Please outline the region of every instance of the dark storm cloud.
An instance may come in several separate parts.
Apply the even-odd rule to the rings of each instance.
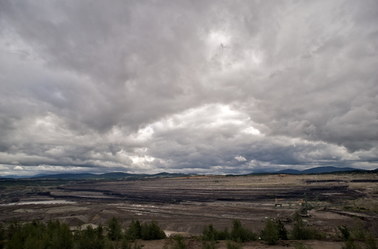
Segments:
[[[298,168],[327,165],[376,168],[378,155],[378,55],[378,3],[374,1],[290,1],[278,3],[274,1],[116,1],[15,1],[1,0],[0,8],[0,174],[28,174],[69,170],[99,172],[117,170],[152,173],[162,171],[221,173],[241,173],[256,170],[293,167]]]

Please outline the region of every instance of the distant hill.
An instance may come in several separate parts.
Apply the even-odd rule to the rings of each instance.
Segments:
[[[76,174],[70,173],[59,174],[43,175],[38,175],[30,178],[37,179],[50,179],[73,180],[88,180],[92,179],[103,180],[130,179],[134,179],[155,178],[161,178],[185,176],[189,176],[187,174],[183,174],[171,173],[164,172],[156,174],[132,174],[121,172],[112,172],[108,173],[100,174],[84,173],[80,173]]]
[[[85,179],[94,178],[98,175],[94,174],[88,173],[75,173],[77,174],[71,173],[63,173],[61,174],[49,174],[45,175],[43,174],[30,177],[30,178],[41,179]]]
[[[71,173],[53,174],[37,175],[30,177],[11,175],[1,177],[0,175],[0,179],[6,180],[7,179],[33,179],[40,180],[38,179],[55,180],[133,180],[144,179],[159,178],[182,177],[191,176],[194,174],[173,173],[163,172],[155,174],[133,174],[121,172],[111,172],[107,173],[100,174],[86,173]],[[294,175],[307,174],[324,174],[329,173],[352,172],[357,172],[378,173],[378,168],[374,170],[365,170],[347,167],[341,167],[343,168],[329,166],[327,167],[317,167],[304,170],[288,169],[277,171],[270,170],[262,171],[251,173],[245,175],[268,174],[290,174]],[[238,175],[232,174],[228,176],[236,176]]]
[[[275,173],[284,174],[302,174],[302,171],[297,170],[293,169],[284,169],[286,170],[282,170]]]
[[[279,171],[275,172],[277,173],[282,174],[323,174],[327,173],[346,172],[363,172],[367,170],[365,170],[347,167],[342,167],[342,168],[330,166],[326,166],[324,167],[317,167],[304,170],[300,171],[300,170],[291,169],[287,169]]]
[[[155,177],[180,177],[189,176],[188,174],[178,173],[174,173],[163,172],[156,174],[150,176]]]

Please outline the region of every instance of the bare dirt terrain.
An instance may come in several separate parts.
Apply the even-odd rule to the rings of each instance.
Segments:
[[[289,243],[282,243],[274,246],[270,245],[266,245],[266,244],[262,242],[258,242],[248,242],[243,244],[243,249],[294,249],[297,244],[303,244],[310,247],[314,249],[342,249],[342,242],[318,241],[305,241],[307,242],[292,241]],[[140,243],[144,245],[143,249],[150,249],[163,248],[167,242],[163,240],[158,241],[144,241]],[[190,238],[187,242],[188,248],[195,249],[201,249],[201,242]],[[225,240],[217,243],[217,249],[227,249]]]
[[[107,220],[114,216],[119,218],[126,225],[133,219],[144,221],[156,220],[167,233],[180,232],[187,236],[200,234],[205,225],[212,224],[219,229],[229,227],[232,220],[238,219],[251,230],[261,231],[266,218],[280,218],[289,229],[293,214],[305,206],[309,209],[302,214],[306,222],[329,234],[336,234],[338,225],[358,226],[373,231],[378,236],[378,175],[371,174],[283,175],[219,176],[203,176],[149,179],[130,181],[46,181],[42,180],[12,181],[1,180],[0,185],[1,202],[0,207],[0,221],[23,220],[43,220],[58,219],[68,223],[71,227],[78,227],[89,224],[105,224]],[[243,248],[269,248],[256,242],[249,247],[247,243]],[[317,248],[317,241],[309,242],[313,248]],[[332,244],[329,248],[336,248],[333,242],[328,241]],[[152,248],[146,241],[145,248]],[[282,248],[279,245],[273,248]]]

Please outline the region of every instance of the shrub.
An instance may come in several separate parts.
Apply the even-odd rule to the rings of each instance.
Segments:
[[[217,239],[220,240],[225,240],[230,238],[230,233],[229,233],[227,228],[226,228],[222,231],[217,231]]]
[[[250,241],[258,239],[257,238],[256,234],[254,233],[242,226],[241,222],[238,220],[234,220],[232,226],[232,228],[230,232],[226,229],[222,231],[219,231],[214,228],[213,225],[209,225],[203,229],[202,238],[205,241],[211,241],[224,240],[229,239],[238,242],[243,242]]]
[[[366,234],[364,229],[360,226],[358,226],[354,227],[351,231],[351,233],[350,237],[354,240],[358,240],[362,241],[366,239]]]
[[[167,238],[164,232],[158,225],[155,221],[153,221],[149,223],[145,223],[141,225],[141,239],[146,240],[155,240]]]
[[[308,225],[305,225],[300,215],[298,214],[296,214],[294,218],[294,222],[292,232],[291,230],[291,235],[292,239],[299,240],[319,239],[320,239],[323,237],[321,233],[315,229],[307,226]]]
[[[237,242],[243,242],[255,240],[257,239],[257,236],[252,232],[242,226],[240,221],[238,220],[234,220],[233,223],[232,229],[230,233],[230,239]]]
[[[271,245],[275,245],[279,239],[279,233],[277,223],[275,223],[272,219],[268,219],[265,224],[265,226],[263,230],[261,232],[261,238],[269,244]]]
[[[130,240],[133,240],[141,238],[141,234],[142,228],[140,222],[137,220],[132,220],[126,232],[126,238]]]
[[[239,243],[231,241],[227,241],[226,245],[227,249],[242,249],[242,245]]]
[[[217,236],[217,232],[215,228],[214,228],[212,224],[209,225],[203,229],[202,235],[202,239],[206,241],[213,241],[218,240]]]
[[[187,244],[186,246],[184,238],[182,235],[173,235],[168,242],[168,244],[165,244],[163,248],[166,249],[185,249],[187,248]]]
[[[361,224],[359,225],[357,225],[352,228],[351,229],[345,226],[338,227],[342,235],[342,237],[345,241],[349,239],[351,240],[360,241],[367,241],[371,235],[367,230],[363,228]]]
[[[378,248],[374,237],[373,235],[369,233],[366,237],[365,239],[366,249],[376,249]]]
[[[217,247],[216,241],[212,240],[213,241],[203,241],[202,245],[202,249],[216,249]]]
[[[34,221],[34,222],[23,224],[25,225],[20,225],[16,223],[11,224],[8,228],[7,239],[8,239],[6,247],[8,249],[42,249],[46,248],[63,249],[69,249],[73,247],[73,237],[71,232],[66,224],[62,224],[58,221],[50,221],[47,225],[40,222]]]
[[[350,239],[349,238],[346,242],[345,240],[343,247],[342,245],[342,249],[360,249],[360,246],[357,244],[356,244],[354,240]]]
[[[2,223],[0,223],[0,249],[3,249],[5,245],[5,243],[6,235],[5,230]]]
[[[179,235],[176,235],[174,236],[173,237],[174,242],[173,249],[186,249],[187,247],[184,240],[183,236]]]
[[[140,249],[144,246],[142,245],[141,245],[136,242],[132,242],[128,240],[125,238],[122,240],[121,249]]]
[[[117,218],[113,217],[108,221],[108,234],[107,234],[109,239],[113,241],[117,241],[121,239],[122,235],[122,229],[120,224]]]
[[[227,239],[231,236],[226,228],[224,231],[219,231],[214,228],[211,224],[204,228],[202,235],[202,239],[206,241],[210,241],[223,240]]]
[[[278,233],[278,235],[279,239],[283,240],[287,240],[288,238],[287,231],[284,225],[280,219],[279,219],[275,221],[277,227]]]
[[[78,249],[103,249],[105,246],[105,241],[103,236],[102,231],[103,230],[101,226],[95,229],[94,230],[91,226],[87,226],[86,229],[81,231],[77,233],[76,238]]]
[[[347,227],[344,225],[340,226],[338,226],[339,231],[341,232],[341,236],[344,241],[347,241],[350,237],[350,232],[348,228],[349,227]]]

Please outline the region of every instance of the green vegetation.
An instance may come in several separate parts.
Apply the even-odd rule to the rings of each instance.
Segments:
[[[73,236],[67,225],[63,224],[58,221],[51,221],[46,224],[39,222],[35,222],[29,223],[22,225],[17,223],[13,223],[7,228],[6,244],[5,248],[10,249],[43,249],[47,248],[64,249],[71,249],[73,246]]]
[[[171,249],[186,249],[187,247],[184,240],[183,236],[179,235],[177,235],[173,236],[174,243],[175,241],[173,248]]]
[[[348,228],[348,226],[347,228],[344,224],[343,226],[339,226],[338,228],[341,233],[341,236],[344,241],[345,241],[349,240],[350,236],[350,232]]]
[[[217,242],[213,240],[211,241],[203,241],[202,244],[202,249],[216,249],[217,247]]]
[[[202,239],[206,241],[228,240],[231,240],[237,242],[243,242],[257,240],[257,238],[256,234],[246,228],[242,226],[241,222],[238,220],[234,220],[232,226],[232,228],[230,232],[226,229],[223,231],[219,231],[215,229],[212,225],[210,225],[204,228],[202,236]]]
[[[58,221],[52,221],[45,223],[36,221],[23,224],[14,222],[5,226],[0,225],[0,249],[54,249],[139,249],[143,247],[134,240],[139,239],[149,240],[150,239],[161,239],[165,238],[165,234],[156,222],[144,223],[142,224],[138,221],[132,221],[128,229],[123,229],[121,224],[117,218],[114,217],[107,222],[106,230],[101,226],[94,228],[88,225],[85,229],[77,231],[71,231],[67,225]]]
[[[356,243],[354,240],[348,239],[350,240],[345,241],[344,245],[343,245],[342,249],[360,249],[360,246],[357,244]]]
[[[375,239],[373,235],[369,233],[366,237],[365,239],[366,249],[378,249],[378,247],[376,243]]]
[[[141,234],[140,239],[147,240],[155,240],[164,239],[166,236],[164,232],[158,225],[156,222],[153,221],[149,223],[145,223],[141,225]]]
[[[323,239],[322,238],[324,237],[319,231],[314,228],[307,225],[304,222],[299,214],[295,214],[293,228],[291,232],[291,239],[298,240]]]
[[[273,245],[277,244],[277,242],[279,239],[279,235],[278,228],[276,224],[272,219],[268,219],[266,222],[264,229],[261,232],[261,236],[262,240],[266,241],[268,244]]]
[[[128,240],[132,240],[133,241],[139,238],[141,238],[141,234],[142,228],[140,222],[137,220],[132,220],[127,230],[125,235]]]
[[[121,249],[139,249],[143,248],[143,245],[138,244],[135,240],[135,242],[132,242],[128,240],[125,238],[122,240]]]
[[[141,240],[157,240],[166,238],[165,234],[155,221],[141,223],[137,220],[132,220],[128,227],[123,227],[121,222],[116,218],[112,218],[106,223],[106,227],[98,226],[99,227],[88,226],[84,229],[71,231],[67,224],[62,223],[58,221],[52,221],[45,223],[37,221],[26,223],[18,223],[16,222],[5,224],[0,223],[0,249],[95,249],[140,249],[144,246],[137,243]],[[202,241],[202,249],[214,249],[218,247],[217,240],[227,240],[226,247],[232,249],[242,248],[242,243],[249,241],[257,240],[256,234],[242,225],[239,220],[234,220],[230,229],[218,230],[211,225],[206,226],[201,237]],[[343,249],[377,249],[376,239],[371,234],[360,226],[355,226],[352,229],[346,226],[339,226],[340,237],[344,242]],[[288,233],[284,225],[279,219],[267,219],[264,227],[260,234],[262,240],[271,245],[277,244],[281,240],[288,240]],[[324,236],[316,229],[308,225],[302,220],[301,216],[297,214],[294,219],[290,233],[290,238],[295,240],[322,239]],[[176,235],[166,240],[165,249],[184,249],[188,248],[188,241],[180,235]],[[298,242],[295,246],[296,249],[310,249],[310,247]]]
[[[242,226],[240,221],[238,220],[234,220],[233,222],[232,229],[230,233],[230,239],[237,242],[243,242],[256,240],[257,238],[256,234],[255,234],[244,227]]]
[[[164,245],[164,249],[186,249],[188,248],[186,244],[183,236],[181,235],[174,235],[166,242],[169,242]]]
[[[107,234],[109,239],[113,241],[117,241],[121,239],[122,235],[122,230],[121,225],[118,220],[114,217],[110,219],[108,223],[108,234]]]
[[[5,246],[5,241],[6,237],[5,230],[3,226],[4,225],[0,223],[0,249],[3,249]]]
[[[86,230],[79,231],[75,233],[75,240],[77,243],[77,248],[80,249],[101,249],[105,247],[105,241],[103,233],[103,229],[102,226],[97,227],[99,228],[94,229],[90,226],[87,226]]]
[[[341,234],[341,237],[344,241],[343,249],[357,249],[361,248],[361,245],[364,245],[366,249],[376,249],[378,248],[374,237],[371,233],[367,232],[361,227],[358,226],[351,229],[346,226],[339,226],[338,228]]]
[[[278,218],[277,220],[271,219],[267,219],[264,229],[261,232],[261,239],[265,241],[269,244],[272,245],[277,244],[278,240],[286,240],[288,239],[287,235],[287,231],[283,223]]]
[[[241,222],[238,220],[234,220],[230,231],[229,233],[227,227],[224,231],[219,231],[211,225],[206,226],[203,231],[202,236],[203,241],[231,240],[235,242],[244,242],[257,240],[257,235],[253,232],[242,226]],[[261,239],[272,245],[276,244],[280,240],[287,240],[288,238],[286,229],[284,225],[281,220],[267,219],[264,229],[261,232]],[[209,244],[204,244],[207,248],[211,248]]]
[[[224,240],[229,239],[230,235],[227,229],[226,229],[223,231],[219,231],[214,228],[212,224],[210,224],[204,228],[202,235],[202,239],[205,241],[211,241]]]
[[[347,211],[360,212],[371,212],[378,213],[378,200],[374,199],[364,198],[358,198],[360,199],[352,200],[351,200],[345,203],[345,206],[342,208]]]
[[[227,249],[242,249],[242,245],[238,242],[231,241],[227,241],[226,245]]]
[[[164,239],[166,236],[164,232],[159,226],[156,222],[153,221],[149,223],[145,223],[141,224],[138,220],[133,220],[126,231],[125,236],[127,239],[133,241],[137,239],[150,240],[155,240]]]

